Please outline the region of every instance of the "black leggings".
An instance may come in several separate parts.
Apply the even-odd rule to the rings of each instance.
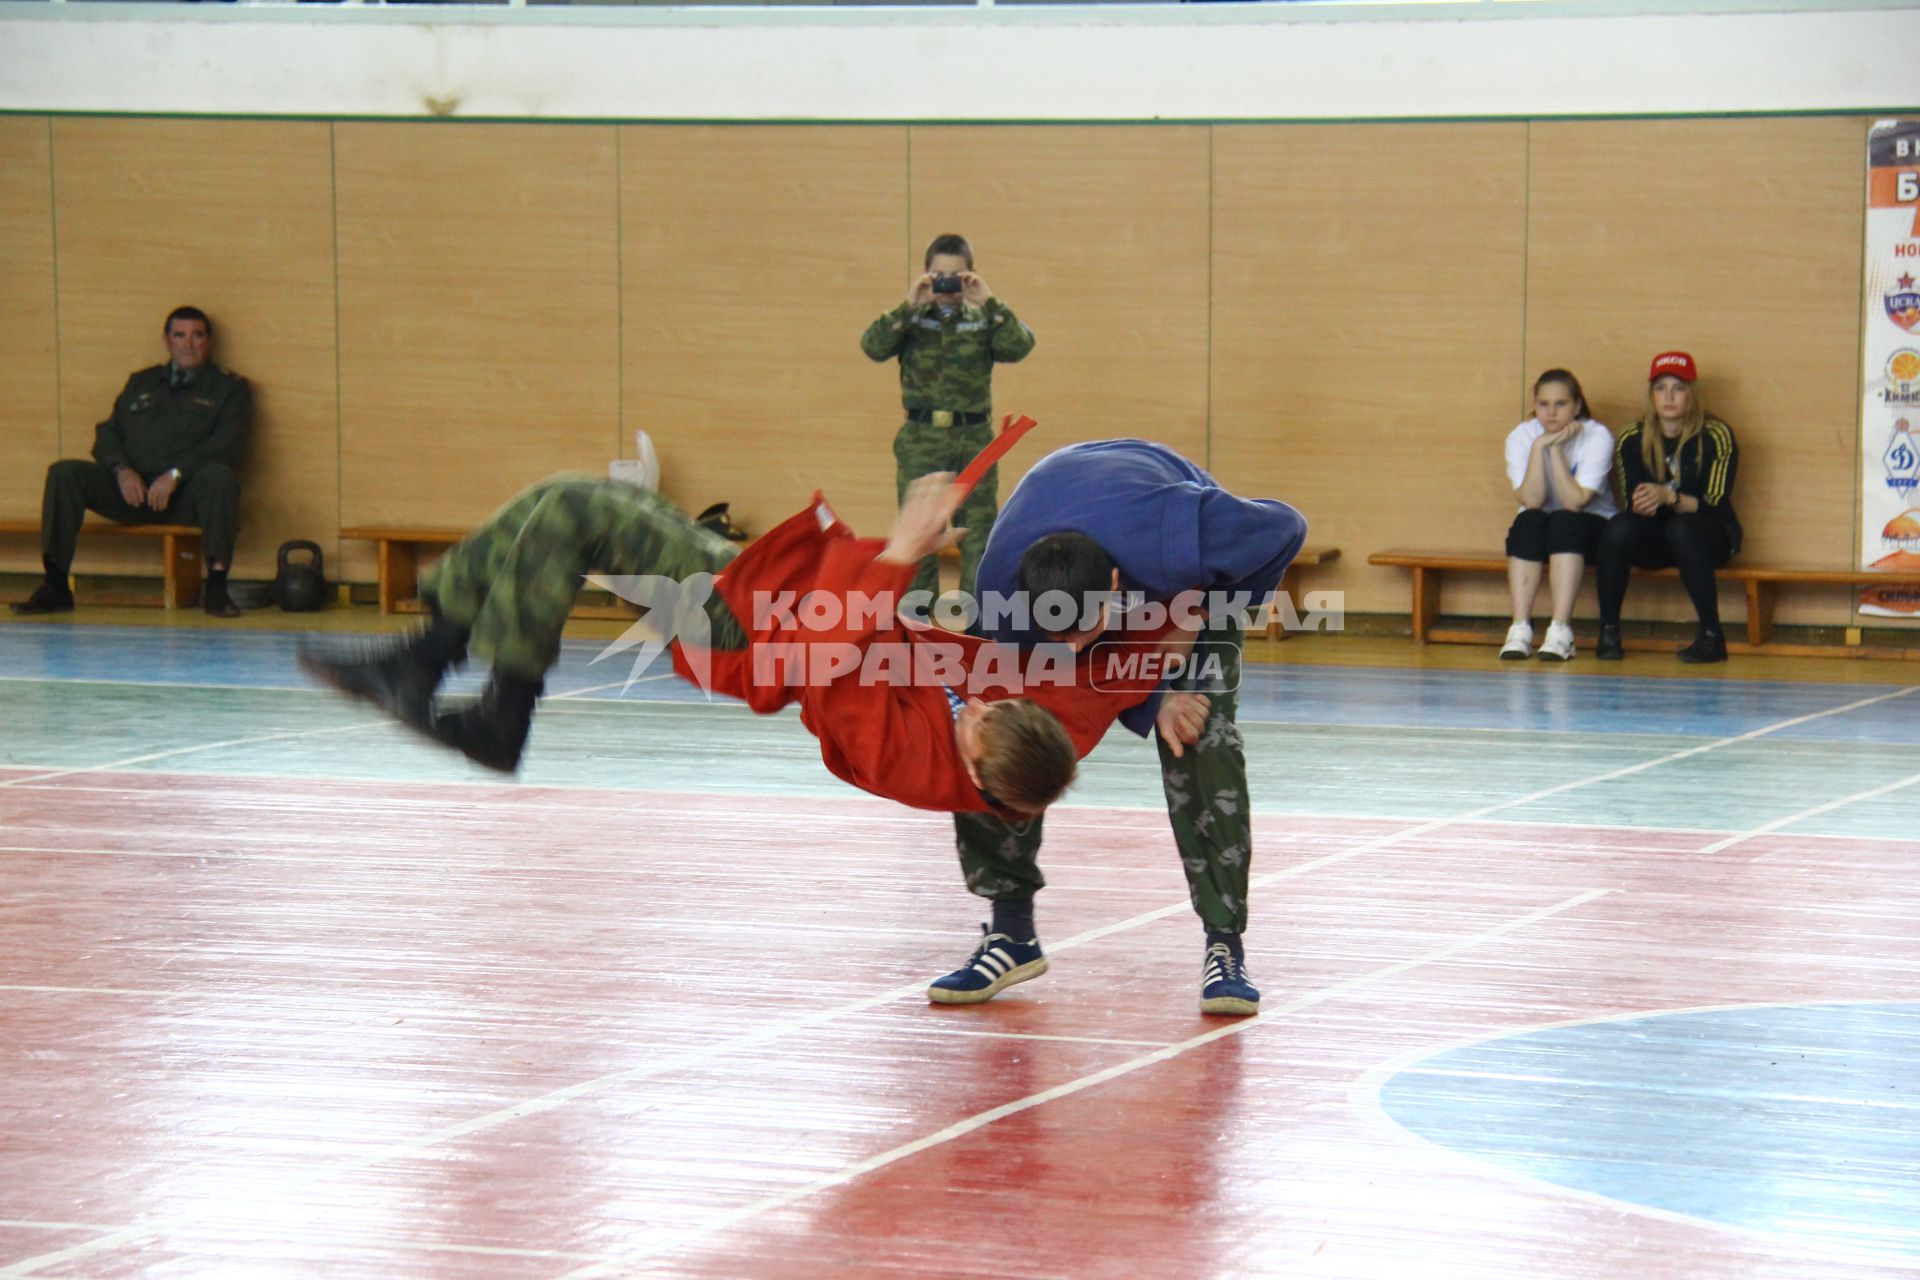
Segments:
[[[1732,557],[1726,529],[1716,517],[1700,512],[1681,514],[1666,511],[1651,517],[1625,512],[1612,516],[1600,540],[1597,567],[1600,620],[1603,625],[1617,625],[1632,568],[1654,569],[1676,567],[1702,627],[1718,628],[1720,624],[1714,570]]]

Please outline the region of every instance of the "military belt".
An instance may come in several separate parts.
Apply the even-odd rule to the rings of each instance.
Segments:
[[[975,426],[986,424],[989,416],[986,412],[970,412],[946,410],[916,409],[908,408],[906,412],[907,421],[919,424],[930,424],[938,427]]]

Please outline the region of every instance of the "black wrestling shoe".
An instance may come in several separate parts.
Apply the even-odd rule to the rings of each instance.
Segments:
[[[1723,632],[1716,628],[1702,628],[1692,644],[1678,651],[1677,656],[1681,662],[1689,664],[1705,664],[1725,662],[1728,656]]]
[[[932,981],[927,992],[930,1002],[946,1004],[972,1004],[986,1002],[1008,986],[1036,978],[1047,973],[1049,964],[1036,937],[1022,943],[1005,934],[990,932],[990,926],[982,924],[983,940],[963,967]]]
[[[1595,650],[1595,658],[1602,660],[1617,661],[1623,659],[1624,653],[1619,626],[1615,624],[1603,624],[1600,628]]]
[[[202,607],[207,615],[220,618],[234,618],[240,616],[242,611],[233,600],[226,585],[209,583],[203,587],[202,597]]]
[[[73,611],[76,606],[75,598],[70,590],[44,580],[34,591],[27,600],[11,604],[10,609],[15,615],[30,616],[43,615]]]
[[[304,644],[296,654],[300,667],[316,680],[332,689],[375,705],[420,732],[430,733],[433,694],[446,668],[424,660],[415,653],[413,640],[388,638],[339,647],[330,653]]]
[[[490,769],[508,773],[516,772],[529,734],[534,706],[543,687],[541,682],[528,682],[497,674],[480,699],[457,710],[433,712],[426,731],[432,738],[465,754],[470,759]]]
[[[1250,980],[1243,957],[1235,956],[1225,942],[1211,942],[1208,947],[1204,959],[1200,1011],[1207,1014],[1229,1016],[1246,1016],[1258,1013],[1260,993]]]

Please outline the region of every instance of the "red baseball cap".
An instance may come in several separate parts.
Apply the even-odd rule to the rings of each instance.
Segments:
[[[1682,351],[1670,351],[1653,357],[1648,377],[1649,383],[1665,376],[1673,376],[1689,383],[1697,381],[1697,370],[1693,359],[1689,353]]]

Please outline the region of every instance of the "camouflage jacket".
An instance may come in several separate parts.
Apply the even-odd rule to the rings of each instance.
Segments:
[[[110,418],[97,426],[93,457],[109,469],[124,464],[146,478],[176,467],[189,476],[198,467],[213,462],[231,465],[239,459],[252,421],[252,399],[247,379],[208,363],[194,370],[191,380],[176,388],[170,385],[167,363],[133,373],[116,401]]]
[[[1022,359],[1034,348],[1034,334],[996,297],[944,313],[932,304],[914,306],[905,302],[877,318],[863,334],[860,345],[870,359],[879,362],[898,356],[903,404],[909,411],[942,409],[966,412],[990,412],[992,365],[997,362],[1012,363]]]

